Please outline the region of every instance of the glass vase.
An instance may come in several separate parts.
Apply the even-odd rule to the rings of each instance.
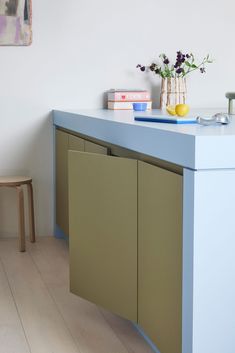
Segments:
[[[160,103],[160,109],[164,110],[167,106],[172,105],[174,106],[178,104],[185,104],[186,102],[186,95],[187,91],[186,86],[186,79],[181,77],[177,78],[162,78],[161,88]]]

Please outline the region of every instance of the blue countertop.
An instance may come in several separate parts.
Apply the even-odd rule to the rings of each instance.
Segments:
[[[162,111],[154,110],[150,112],[114,111],[102,109],[95,110],[69,110],[63,111],[53,110],[54,125],[76,132],[147,155],[165,160],[190,169],[226,169],[235,168],[235,115],[230,125],[202,126],[197,124],[183,125],[160,123],[156,123],[138,122],[134,120],[134,116],[155,115],[162,115]],[[209,116],[221,110],[204,109],[191,111],[191,116],[198,116],[196,115]]]

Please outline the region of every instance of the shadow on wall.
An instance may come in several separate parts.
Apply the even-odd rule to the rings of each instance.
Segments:
[[[35,218],[37,235],[48,236],[53,235],[53,199],[54,195],[53,182],[53,169],[54,137],[53,120],[52,111],[40,118],[40,124],[34,129],[34,133],[31,142],[31,151],[28,157],[29,159],[31,158],[30,164],[31,176],[33,179],[34,190]],[[46,171],[51,171],[51,173],[45,172]],[[43,147],[44,151],[42,151],[42,145]],[[49,234],[47,233],[49,228]]]
[[[152,105],[153,109],[160,109],[160,97],[161,89],[160,85],[155,85],[151,84],[150,89],[150,91],[153,103]]]
[[[1,238],[10,237],[16,237],[17,235],[18,227],[17,200],[17,194],[15,188],[6,188],[0,187],[0,221],[1,219],[0,226],[0,236]]]
[[[148,86],[150,91],[152,102],[152,108],[155,109],[160,109],[160,102],[161,84],[161,80],[157,79],[154,77],[147,75],[146,74],[145,79],[146,85]]]
[[[52,173],[48,179],[48,173],[45,173],[45,170],[51,170],[53,163],[53,136],[52,113],[49,113],[45,116],[41,117],[39,124],[34,124],[30,131],[30,138],[24,146],[24,154],[22,155],[18,164],[22,166],[21,170],[16,168],[14,169],[0,170],[0,175],[24,175],[32,177],[33,181],[36,231],[36,235],[52,235],[53,231],[53,211],[52,194],[53,182]],[[18,232],[17,197],[14,189],[10,190],[9,188],[0,188],[0,237],[8,237],[17,236]],[[25,209],[26,219],[26,236],[28,233],[28,224],[27,209]],[[25,207],[27,207],[28,202],[25,202]],[[42,153],[42,146],[44,146],[44,150]],[[25,191],[25,198],[27,197],[27,193]],[[50,234],[48,234],[48,229],[50,229]],[[22,135],[18,137],[22,139]]]
[[[104,92],[102,98],[103,103],[102,106],[104,109],[107,109],[108,103],[108,90]]]

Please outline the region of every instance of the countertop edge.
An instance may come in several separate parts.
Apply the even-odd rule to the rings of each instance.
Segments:
[[[235,145],[235,140],[233,135],[221,136],[196,136],[184,133],[170,131],[153,128],[152,130],[149,126],[139,125],[133,125],[126,122],[116,121],[95,117],[89,116],[89,110],[87,114],[58,110],[52,110],[54,125],[109,143],[160,159],[172,163],[176,164],[184,168],[195,170],[222,169],[235,169],[235,154],[231,153],[224,153],[231,150],[231,140]],[[218,140],[220,145],[218,149]],[[78,118],[75,121],[74,117]]]

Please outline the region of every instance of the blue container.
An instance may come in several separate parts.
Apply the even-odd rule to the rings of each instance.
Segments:
[[[147,109],[147,103],[141,103],[137,102],[139,103],[133,103],[133,107],[134,111],[146,111]]]

